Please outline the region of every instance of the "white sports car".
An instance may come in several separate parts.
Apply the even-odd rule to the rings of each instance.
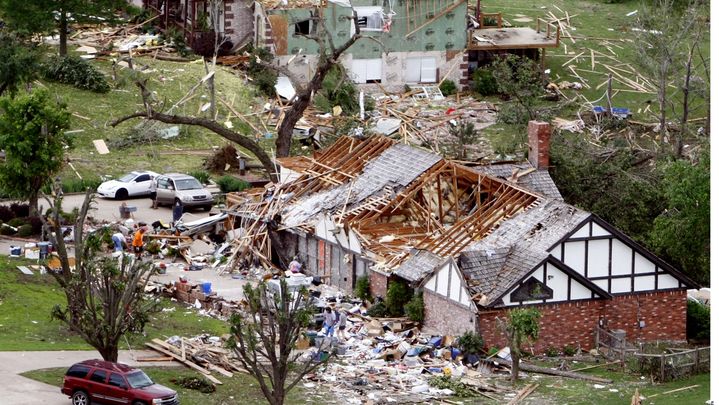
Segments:
[[[151,171],[133,171],[117,179],[111,180],[104,182],[98,187],[97,192],[101,197],[120,199],[125,199],[129,197],[151,195],[151,186],[158,174]]]

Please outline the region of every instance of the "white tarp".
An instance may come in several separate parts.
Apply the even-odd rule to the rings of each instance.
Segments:
[[[284,76],[278,76],[276,86],[275,84],[275,89],[278,95],[283,98],[287,100],[293,100],[296,94],[294,87],[288,77]]]

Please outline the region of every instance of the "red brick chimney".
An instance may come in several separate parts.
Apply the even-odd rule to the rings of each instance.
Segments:
[[[528,141],[529,147],[528,160],[536,169],[548,169],[549,165],[549,154],[551,130],[550,124],[546,122],[531,120],[528,125]]]

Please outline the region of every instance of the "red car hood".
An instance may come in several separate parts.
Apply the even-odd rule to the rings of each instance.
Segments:
[[[176,391],[162,385],[158,384],[154,384],[149,386],[137,389],[148,395],[154,398],[162,398],[174,395],[176,394]]]

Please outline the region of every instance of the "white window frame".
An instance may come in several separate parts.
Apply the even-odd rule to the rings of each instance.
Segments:
[[[382,7],[376,6],[361,6],[357,7],[352,7],[356,13],[358,18],[367,17],[367,27],[360,27],[360,31],[366,31],[381,32],[383,28],[384,21],[383,16],[383,11]],[[376,23],[376,28],[374,25],[370,27],[370,22]]]

